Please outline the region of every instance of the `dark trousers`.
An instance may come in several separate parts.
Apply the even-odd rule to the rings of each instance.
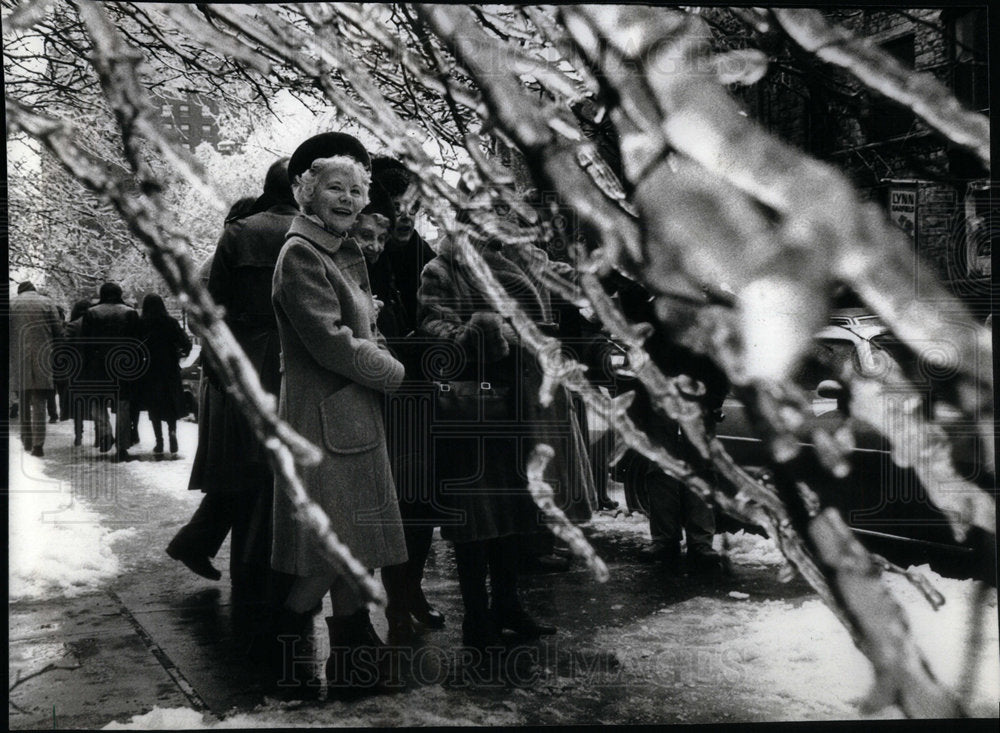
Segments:
[[[519,541],[517,534],[481,541],[457,542],[454,546],[460,587],[465,613],[462,630],[475,632],[477,626],[489,624],[490,608],[502,613],[521,608],[517,593],[517,572]],[[486,583],[487,573],[489,577],[489,595]]]
[[[667,476],[658,470],[651,470],[646,476],[650,514],[650,533],[653,543],[671,547],[679,546],[682,528],[686,534],[689,552],[710,551],[715,530],[714,514],[710,506],[697,494],[681,482]]]
[[[215,557],[233,526],[234,516],[241,501],[245,502],[246,498],[235,492],[205,493],[199,506],[187,523],[178,532],[170,543],[170,547],[184,554]]]
[[[36,447],[43,447],[46,435],[46,420],[47,400],[52,390],[38,389],[21,390],[19,395],[20,405],[20,436],[25,449],[30,450]]]
[[[163,443],[162,422],[160,418],[151,413],[149,415],[153,428],[155,443],[159,449],[163,449]],[[176,432],[177,420],[165,420],[168,428],[168,434],[174,443],[176,443]],[[172,445],[171,450],[175,450]]]
[[[114,435],[117,446],[117,451],[119,455],[125,454],[131,445],[132,425],[130,400],[119,398],[117,402]],[[96,399],[92,404],[91,416],[95,423],[95,431],[98,445],[111,439],[111,426],[106,399]]]
[[[290,586],[289,577],[270,569],[271,528],[273,488],[262,486],[256,491],[206,493],[196,511],[170,542],[169,549],[183,555],[215,557],[227,536],[231,532],[230,576],[235,601],[240,604],[281,603]]]

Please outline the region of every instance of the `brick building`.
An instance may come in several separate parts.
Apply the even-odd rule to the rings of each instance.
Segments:
[[[863,195],[884,205],[891,219],[912,236],[915,248],[952,291],[978,310],[988,307],[983,298],[990,290],[992,238],[989,218],[996,215],[986,171],[971,154],[951,144],[902,107],[862,87],[850,75],[790,47],[777,56],[765,80],[741,92],[748,113],[779,136],[845,172]],[[966,108],[989,114],[987,7],[938,9],[839,8],[826,11],[831,20],[876,43],[914,71],[932,75],[951,89]],[[918,294],[922,283],[914,282]]]
[[[161,124],[176,131],[192,152],[203,142],[207,142],[222,153],[231,152],[234,146],[231,142],[222,139],[218,125],[219,103],[202,95],[188,94],[186,95],[160,98],[160,114]]]

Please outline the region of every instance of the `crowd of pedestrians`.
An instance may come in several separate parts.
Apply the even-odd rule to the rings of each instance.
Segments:
[[[541,441],[555,450],[544,475],[564,513],[575,522],[587,521],[595,510],[615,506],[607,496],[607,455],[590,444],[585,409],[566,389],[556,387],[546,407],[537,398],[545,377],[504,313],[485,297],[451,241],[430,246],[417,231],[418,183],[398,160],[371,154],[351,135],[333,131],[312,137],[268,169],[261,196],[234,203],[203,279],[265,390],[278,397],[278,416],[323,451],[319,464],[298,467],[304,487],[329,518],[331,528],[363,566],[380,573],[388,601],[385,611],[390,646],[407,646],[421,633],[445,626],[446,618],[423,593],[422,579],[435,528],[454,546],[463,610],[462,643],[489,658],[504,648],[505,631],[525,640],[556,633],[555,625],[537,620],[519,600],[518,575],[526,566],[559,553],[528,492],[524,461]],[[324,553],[273,472],[265,449],[210,359],[202,358],[197,447],[188,488],[205,493],[201,504],[165,548],[169,556],[210,581],[223,577],[212,562],[229,534],[234,617],[250,658],[266,667],[276,691],[298,699],[319,697],[314,620],[327,600],[330,650],[325,672],[327,689],[359,695],[391,688],[394,671],[362,597]],[[166,423],[169,452],[178,453],[176,421],[186,413],[177,362],[192,351],[191,341],[158,294],[145,295],[140,313],[124,301],[117,283],[102,284],[97,302],[78,301],[65,324],[53,302],[24,282],[11,306],[11,387],[20,394],[22,442],[33,455],[43,455],[47,401],[59,385],[63,417],[74,421],[74,445],[82,446],[84,421],[93,420],[96,446],[119,461],[130,460],[139,411],[149,412],[158,457],[165,451],[162,423]],[[538,247],[480,234],[471,240],[515,304],[547,334],[569,338],[597,371],[607,364],[606,341],[542,283],[544,269],[573,279],[574,268]],[[684,526],[690,551],[707,566],[718,560],[711,549],[712,511],[695,496],[672,484],[655,490],[649,559],[676,561]],[[725,394],[724,376],[692,381],[692,396]],[[676,426],[640,406],[635,418],[668,436]],[[59,349],[79,357],[73,369],[53,369]],[[648,304],[647,294],[623,293],[638,308]],[[662,478],[652,467],[641,474],[652,485]],[[705,365],[673,361],[699,375]]]
[[[190,353],[193,343],[177,319],[169,315],[162,297],[152,292],[144,297],[141,313],[124,301],[121,286],[113,282],[102,283],[95,299],[78,299],[64,322],[62,307],[38,291],[30,281],[19,283],[17,296],[11,299],[9,354],[12,417],[18,414],[24,448],[34,456],[44,456],[46,414],[50,423],[73,420],[74,448],[83,446],[85,420],[94,423],[93,445],[102,453],[111,453],[113,461],[128,461],[136,458],[128,450],[139,443],[138,423],[142,412],[148,412],[155,438],[154,455],[164,455],[162,423],[167,422],[170,454],[178,454],[176,421],[189,413],[181,382],[179,360]]]

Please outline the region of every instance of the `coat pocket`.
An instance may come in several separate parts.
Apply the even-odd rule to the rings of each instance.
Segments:
[[[324,444],[330,452],[344,454],[361,453],[377,447],[384,439],[381,427],[381,416],[373,403],[371,390],[355,383],[350,383],[327,397],[320,404],[321,421]]]

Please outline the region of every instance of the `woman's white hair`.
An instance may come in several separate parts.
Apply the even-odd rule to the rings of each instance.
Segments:
[[[294,197],[302,213],[311,213],[311,206],[317,184],[323,174],[335,170],[351,170],[357,173],[364,189],[364,207],[369,201],[369,189],[371,182],[371,175],[367,168],[353,157],[344,155],[338,155],[330,157],[314,159],[308,170],[299,175],[296,181],[292,185]]]

